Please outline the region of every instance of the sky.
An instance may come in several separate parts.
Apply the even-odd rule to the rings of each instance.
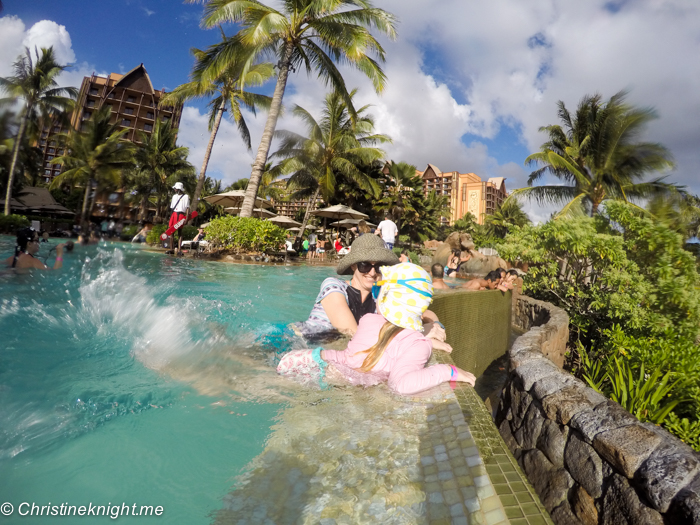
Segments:
[[[562,100],[571,111],[586,94],[600,93],[606,99],[622,89],[629,91],[628,101],[637,106],[655,108],[659,118],[652,122],[642,140],[660,142],[671,150],[677,167],[665,176],[696,194],[700,192],[700,2],[693,0],[619,0],[575,2],[568,0],[443,0],[437,1],[375,0],[375,5],[392,13],[399,19],[397,41],[380,40],[386,51],[387,89],[377,96],[368,80],[356,70],[342,69],[349,88],[358,87],[357,104],[370,104],[378,132],[389,135],[394,143],[383,146],[389,160],[410,162],[423,171],[429,162],[443,171],[473,172],[484,178],[505,176],[508,191],[526,185],[530,169],[523,160],[546,140],[539,127],[558,123],[556,102]],[[82,0],[5,0],[0,19],[0,76],[10,75],[12,63],[25,47],[53,45],[59,59],[74,66],[61,77],[61,84],[78,86],[85,75],[126,72],[143,62],[155,88],[170,90],[187,80],[193,61],[189,49],[209,46],[219,39],[218,31],[199,28],[202,5],[187,5],[175,0],[113,0],[109,2],[86,2]],[[245,115],[251,132],[253,151],[247,151],[233,122],[225,121],[218,135],[207,174],[228,183],[248,176],[267,115]],[[193,103],[185,106],[178,141],[190,149],[190,160],[199,170],[209,136],[205,103]],[[289,109],[296,103],[318,116],[327,87],[315,77],[300,71],[291,76],[284,102]],[[525,208],[534,220],[547,220],[553,208],[526,202]],[[279,120],[278,128],[303,132],[303,127],[290,115]],[[223,28],[231,35],[236,29],[231,26]],[[262,89],[271,93],[273,83]]]

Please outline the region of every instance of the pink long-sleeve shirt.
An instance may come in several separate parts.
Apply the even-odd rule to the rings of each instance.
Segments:
[[[405,328],[388,345],[379,361],[372,370],[373,373],[388,374],[388,387],[401,394],[414,394],[450,380],[452,370],[448,365],[440,364],[428,367],[424,367],[431,355],[432,347],[431,342],[419,332]],[[324,350],[323,359],[331,363],[338,363],[354,369],[361,367],[367,354],[361,353],[377,343],[380,330],[386,321],[380,314],[366,314],[360,320],[357,331],[344,351]]]

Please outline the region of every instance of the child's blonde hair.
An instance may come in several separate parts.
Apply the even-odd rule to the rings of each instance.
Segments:
[[[381,358],[386,348],[391,342],[404,328],[395,325],[386,321],[380,330],[377,343],[368,349],[359,353],[366,353],[367,355],[361,367],[356,370],[364,372],[369,372],[378,362]]]

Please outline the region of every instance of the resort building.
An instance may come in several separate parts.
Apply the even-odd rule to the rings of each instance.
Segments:
[[[286,188],[286,181],[277,181],[271,185],[275,187],[281,192],[281,199],[271,199],[275,209],[279,215],[284,215],[293,218],[301,210],[305,211],[310,199],[288,200],[290,193]],[[312,206],[312,211],[323,207],[323,201],[320,195]]]
[[[70,129],[85,129],[85,123],[95,111],[104,106],[110,107],[112,122],[129,131],[123,137],[135,143],[140,143],[140,133],[150,134],[153,130],[157,119],[170,120],[175,128],[179,128],[182,106],[159,108],[158,103],[166,91],[155,90],[143,63],[125,74],[112,73],[105,77],[94,74],[83,79],[74,111],[69,122],[55,121],[43,124],[39,144],[43,154],[42,165],[44,183],[48,183],[61,172],[61,166],[49,164],[52,159],[63,154],[55,136]],[[119,190],[106,198],[98,197],[93,215],[118,217],[124,214],[123,191]]]
[[[447,196],[450,202],[450,217],[444,217],[443,222],[452,224],[469,212],[473,214],[479,224],[483,224],[486,215],[492,215],[496,209],[508,196],[505,185],[505,181],[503,177],[490,178],[484,181],[475,173],[441,172],[435,165],[429,164],[424,171],[417,171],[417,175],[423,179],[423,190],[425,195],[434,190],[437,194]]]

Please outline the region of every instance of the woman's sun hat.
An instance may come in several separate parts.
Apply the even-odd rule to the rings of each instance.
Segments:
[[[173,189],[178,190],[184,191],[184,186],[182,182],[176,182],[174,186],[173,185]]]
[[[381,288],[376,298],[377,310],[385,319],[395,325],[421,332],[423,331],[422,316],[432,301],[433,289],[432,281],[429,273],[421,267],[411,263],[400,263],[400,264],[381,268],[382,280],[377,283]]]
[[[357,238],[352,244],[350,253],[344,256],[339,263],[337,267],[337,274],[342,275],[352,275],[351,265],[362,262],[374,262],[389,266],[397,264],[400,262],[397,256],[391,250],[387,249],[383,240],[376,235],[369,234],[365,234]]]

